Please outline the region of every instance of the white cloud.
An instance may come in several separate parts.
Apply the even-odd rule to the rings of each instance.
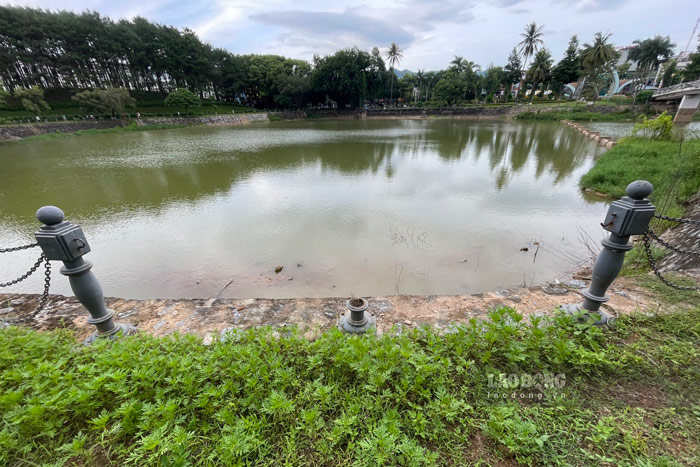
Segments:
[[[94,10],[113,18],[143,16],[153,21],[178,27],[189,27],[214,46],[227,48],[235,53],[273,53],[310,60],[314,53],[331,53],[338,49],[356,45],[366,49],[376,46],[383,50],[392,42],[396,42],[404,49],[404,58],[398,68],[437,70],[446,67],[456,54],[485,66],[489,64],[504,64],[510,51],[520,40],[519,34],[527,23],[534,21],[544,26],[544,40],[556,61],[562,56],[571,35],[577,34],[582,42],[590,41],[596,31],[613,32],[612,40],[615,45],[628,45],[635,39],[643,39],[657,34],[670,36],[679,48],[684,47],[694,23],[688,12],[697,10],[696,0],[680,0],[659,5],[657,0],[488,0],[347,0],[324,4],[309,0],[290,2],[279,0],[217,0],[210,2],[199,0],[126,0],[121,2],[64,0],[17,0],[4,3],[53,9]]]

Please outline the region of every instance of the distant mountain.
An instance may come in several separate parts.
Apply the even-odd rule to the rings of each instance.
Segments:
[[[394,72],[399,79],[403,77],[404,75],[408,73],[414,74],[416,73],[412,71],[407,69],[401,70],[395,69]]]

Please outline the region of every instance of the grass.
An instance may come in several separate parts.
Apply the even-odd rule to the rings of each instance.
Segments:
[[[196,125],[178,124],[159,124],[157,125],[143,125],[145,126],[130,125],[123,127],[118,127],[102,129],[93,129],[81,130],[66,133],[62,132],[47,133],[28,137],[16,140],[10,140],[3,143],[21,144],[28,142],[49,141],[57,139],[62,139],[76,136],[80,136],[101,134],[120,133],[138,131],[145,131],[169,129],[185,128]]]
[[[684,302],[693,303],[700,301],[700,292],[691,290],[679,290],[673,289],[665,285],[654,275],[646,274],[636,278],[637,283],[649,291],[661,302],[671,304],[675,304]],[[668,278],[672,283],[682,286],[698,286],[698,282],[691,278],[673,273],[665,272],[664,276]]]
[[[675,217],[683,215],[685,202],[700,189],[700,138],[684,141],[681,149],[679,141],[656,141],[631,137],[622,139],[619,144],[602,155],[588,173],[581,178],[581,186],[614,197],[624,196],[626,185],[635,180],[648,180],[653,184],[654,190],[651,199],[657,208],[657,212]]]
[[[567,316],[527,321],[510,308],[491,311],[489,321],[474,321],[441,335],[426,327],[395,335],[349,337],[334,329],[309,342],[297,332],[265,329],[240,332],[205,348],[197,338],[178,336],[156,338],[145,335],[83,347],[68,330],[41,333],[12,326],[0,331],[0,465],[445,465],[509,465],[513,463],[556,465],[698,465],[700,455],[700,308],[677,314],[621,317],[614,329],[605,330]],[[532,387],[532,376],[540,387]]]
[[[202,115],[230,115],[234,110],[236,114],[240,113],[264,112],[264,110],[256,109],[249,107],[236,104],[224,103],[218,103],[215,105],[204,105],[189,109],[189,114],[197,116]],[[130,118],[135,118],[138,111],[143,118],[154,117],[167,117],[176,116],[179,110],[184,117],[185,110],[161,105],[151,105],[149,106],[138,106],[134,109],[129,109],[127,112]],[[41,116],[51,121],[63,121],[62,117],[65,115],[70,121],[74,118],[82,120],[84,116],[90,114],[80,110],[77,105],[71,105],[67,106],[63,103],[55,108],[45,111]],[[28,119],[33,122],[35,115],[22,109],[6,109],[0,111],[0,123],[10,124],[17,123],[22,123]],[[109,114],[106,118],[112,118]]]

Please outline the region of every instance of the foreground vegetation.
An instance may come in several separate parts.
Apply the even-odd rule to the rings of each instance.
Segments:
[[[239,333],[207,347],[193,337],[152,338],[146,335],[84,347],[67,331],[41,333],[13,326],[0,331],[0,464],[7,465],[371,465],[463,465],[481,461],[493,465],[510,463],[644,465],[688,465],[700,463],[700,308],[672,315],[622,317],[614,329],[606,330],[566,317],[526,320],[509,308],[492,311],[487,322],[474,321],[441,336],[429,328],[396,335],[349,337],[333,330],[309,342],[296,333],[262,329]],[[524,375],[544,384],[536,389]],[[501,380],[500,374],[518,375]]]

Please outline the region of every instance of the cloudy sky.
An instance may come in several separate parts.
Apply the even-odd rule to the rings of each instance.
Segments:
[[[483,66],[504,64],[510,51],[520,40],[519,35],[526,24],[533,21],[544,26],[544,41],[557,61],[561,57],[571,35],[578,34],[582,42],[589,41],[596,31],[611,32],[614,45],[629,45],[632,41],[658,35],[669,35],[679,51],[685,48],[700,11],[698,0],[396,0],[289,1],[273,0],[121,0],[19,0],[0,2],[4,4],[22,5],[50,9],[95,10],[114,19],[142,16],[154,22],[193,29],[203,40],[236,53],[271,53],[310,60],[314,53],[327,54],[341,48],[356,46],[368,50],[377,45],[383,52],[391,42],[397,42],[404,51],[404,57],[398,68],[431,70],[445,68],[455,55],[460,55]],[[691,50],[697,46],[697,32],[691,43]]]

